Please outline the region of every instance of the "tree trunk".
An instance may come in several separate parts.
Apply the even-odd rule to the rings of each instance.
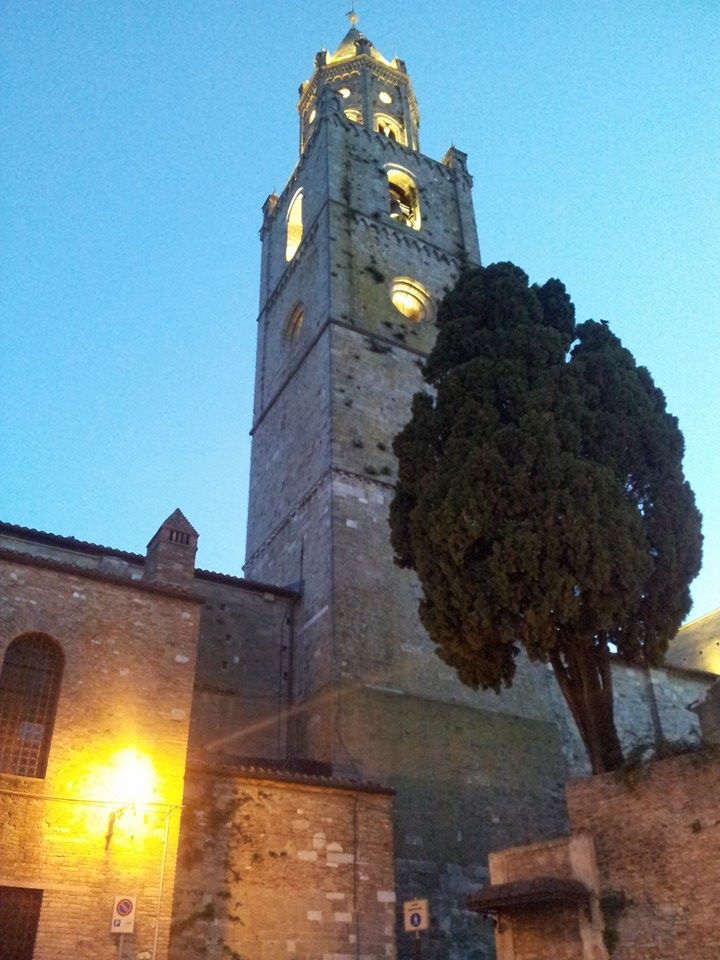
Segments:
[[[585,649],[569,642],[553,650],[550,655],[550,660],[561,691],[575,721],[586,749],[594,774],[606,772],[619,768],[623,761],[622,750],[615,725],[611,666],[609,653],[605,645]]]

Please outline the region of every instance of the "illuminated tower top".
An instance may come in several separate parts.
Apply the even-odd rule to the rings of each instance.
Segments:
[[[419,114],[417,104],[404,62],[397,58],[387,60],[356,26],[357,15],[350,13],[351,27],[335,51],[331,53],[323,49],[316,54],[314,75],[301,85],[298,106],[300,117],[300,148],[301,154],[313,135],[319,102],[324,91],[328,90],[341,98],[345,116],[369,130],[382,133],[398,143],[413,150],[419,150]]]

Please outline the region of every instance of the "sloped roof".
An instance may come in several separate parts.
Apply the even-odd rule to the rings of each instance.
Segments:
[[[515,911],[526,910],[551,904],[572,906],[588,902],[591,891],[579,880],[567,878],[547,877],[538,877],[488,886],[470,895],[467,902],[469,910],[480,913],[506,913]]]
[[[367,37],[353,25],[342,40],[340,44],[334,52],[328,55],[327,62],[332,63],[349,59],[358,55],[355,45],[357,40],[367,40]],[[369,40],[370,46],[369,53],[372,58],[377,60],[391,67],[391,64],[375,47]]]
[[[702,670],[720,675],[720,607],[692,621],[681,628],[676,636],[670,643],[666,657],[668,663],[681,668]]]

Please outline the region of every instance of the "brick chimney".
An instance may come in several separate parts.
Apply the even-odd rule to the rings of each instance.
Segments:
[[[198,534],[180,510],[176,509],[164,522],[148,544],[143,576],[144,581],[161,585],[188,587],[193,584]]]

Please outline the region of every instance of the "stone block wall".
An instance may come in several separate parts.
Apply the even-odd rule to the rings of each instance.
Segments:
[[[285,758],[288,752],[287,729],[291,655],[293,643],[293,595],[220,577],[213,580],[207,576],[195,585],[203,597],[200,633],[190,731],[190,749],[236,757],[260,757],[277,760]]]
[[[625,756],[635,752],[651,754],[657,743],[659,733],[662,740],[680,745],[691,746],[699,744],[701,736],[699,719],[692,706],[702,700],[713,681],[713,676],[699,671],[687,671],[669,666],[648,671],[616,661],[612,667],[616,724]],[[547,702],[562,732],[564,749],[570,775],[576,777],[590,775],[590,764],[576,726],[552,676],[548,674],[551,681],[547,689]],[[656,730],[652,715],[652,701],[654,697],[660,720],[660,731]]]
[[[557,729],[552,724],[391,691],[348,685],[338,700],[337,759],[359,775],[395,787],[395,850],[398,899],[428,898],[430,902],[431,930],[424,936],[423,955],[443,958],[492,957],[492,929],[480,928],[465,904],[470,890],[487,879],[487,860],[490,849],[558,835],[566,828],[563,794],[565,771]],[[398,927],[399,956],[412,956],[413,943]]]
[[[118,944],[110,929],[114,896],[138,896],[135,933],[126,940],[124,957],[128,958],[166,958],[174,879],[174,870],[199,620],[198,602],[192,597],[95,572],[3,552],[0,562],[0,662],[11,640],[30,632],[51,637],[63,650],[64,668],[46,776],[42,779],[0,773],[0,885],[44,890],[34,957],[38,960],[72,957],[78,960],[115,960]],[[126,752],[131,751],[149,774],[135,807],[127,806],[136,796]]]
[[[179,877],[176,886],[171,956],[176,960],[372,960],[394,959],[395,900],[390,792],[307,778],[273,780],[259,772],[196,770],[187,779],[179,855]]]

